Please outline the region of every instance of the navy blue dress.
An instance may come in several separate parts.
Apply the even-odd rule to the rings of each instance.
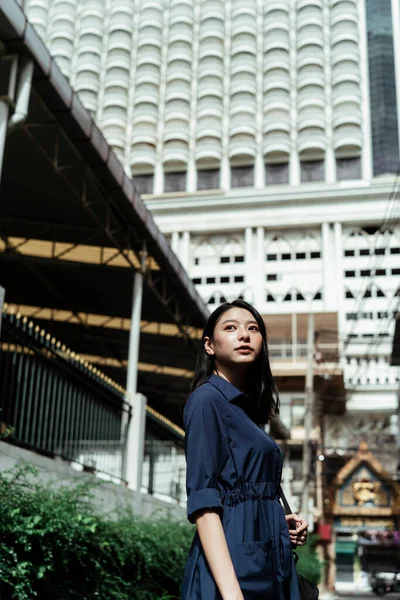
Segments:
[[[249,417],[251,399],[221,377],[212,374],[209,380],[190,395],[184,409],[185,447],[187,466],[187,517],[192,524],[195,513],[203,509],[213,509],[219,512],[233,564],[245,600],[300,600],[288,528],[279,498],[279,487],[281,478],[283,458],[282,451],[273,439]],[[182,587],[181,600],[216,600],[221,598],[203,551],[197,530],[187,560]]]

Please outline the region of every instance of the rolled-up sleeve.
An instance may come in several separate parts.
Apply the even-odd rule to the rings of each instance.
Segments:
[[[186,479],[187,499],[187,515],[189,522],[194,523],[194,513],[207,509],[215,509],[219,512],[222,511],[222,505],[218,482],[221,472],[226,461],[228,452],[226,434],[223,419],[223,398],[215,397],[212,391],[208,392],[206,387],[195,391],[189,398],[184,411],[185,443],[185,451],[187,467]]]

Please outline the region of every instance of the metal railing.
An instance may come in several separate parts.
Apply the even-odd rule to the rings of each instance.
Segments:
[[[0,349],[0,419],[2,429],[12,426],[11,441],[51,456],[58,456],[75,463],[77,467],[84,470],[101,472],[118,480],[122,480],[122,460],[124,449],[125,425],[130,415],[131,407],[125,401],[123,388],[61,344],[25,317],[4,313]]]
[[[173,499],[174,501],[183,505],[186,501],[186,489],[185,485],[186,471],[186,467],[183,443],[180,444],[175,441],[148,438],[145,440],[144,457],[142,476],[142,489],[148,493],[163,499]]]

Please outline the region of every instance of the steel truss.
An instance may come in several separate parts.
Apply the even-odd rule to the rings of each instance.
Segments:
[[[141,270],[148,287],[166,310],[178,328],[187,344],[197,353],[197,348],[190,336],[190,326],[188,316],[176,292],[171,292],[169,277],[161,268],[157,270],[151,268],[154,259],[150,255],[147,249],[147,240],[141,236],[130,219],[129,212],[124,209],[103,186],[60,125],[56,122],[39,96],[32,89],[32,93],[44,112],[49,115],[49,120],[45,122],[25,123],[22,129],[23,133],[33,142],[58,175],[66,184],[99,229],[116,249],[115,255],[107,260],[105,264],[119,255],[133,271]],[[42,228],[36,232],[35,238],[56,233],[60,226],[41,223]],[[60,253],[54,252],[53,259],[58,260],[67,252],[80,244],[71,244],[70,248]],[[95,233],[83,234],[82,243],[90,243]],[[15,252],[28,240],[24,240],[10,251]],[[76,227],[75,232],[85,229]],[[53,293],[57,293],[54,289],[48,290]],[[53,238],[55,248],[56,240]]]

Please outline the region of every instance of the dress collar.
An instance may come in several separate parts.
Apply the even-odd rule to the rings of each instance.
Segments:
[[[250,407],[252,403],[252,398],[245,393],[241,391],[236,387],[225,379],[218,375],[212,374],[208,380],[212,384],[223,394],[226,399],[230,402],[237,398],[242,397],[248,401]]]

